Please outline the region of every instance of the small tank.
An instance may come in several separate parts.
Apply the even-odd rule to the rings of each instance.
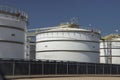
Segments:
[[[102,38],[101,42],[100,43],[100,63],[114,64],[120,64],[120,34],[111,34],[109,35],[108,35]]]

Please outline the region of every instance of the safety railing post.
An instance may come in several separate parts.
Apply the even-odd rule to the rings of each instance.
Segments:
[[[29,72],[28,70],[28,75],[31,75],[31,65],[30,60],[28,64],[30,65],[28,65],[29,69],[28,67]]]
[[[15,61],[13,59],[13,74],[12,74],[14,77],[15,73]]]
[[[57,61],[55,64],[55,73],[57,76]]]
[[[44,75],[44,62],[42,62],[42,75]]]
[[[68,61],[67,63],[67,76],[68,74]]]
[[[77,71],[76,71],[78,75],[79,68],[79,64],[77,62],[76,67],[77,65]]]

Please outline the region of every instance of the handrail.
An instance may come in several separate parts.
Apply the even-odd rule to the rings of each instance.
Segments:
[[[27,18],[28,18],[27,12],[26,14],[24,11],[19,11],[21,10],[13,8],[6,6],[0,5],[0,12],[7,13],[14,14],[18,15],[16,14],[20,14],[20,16]]]
[[[40,28],[32,29],[28,29],[28,32],[36,32],[45,31],[55,29],[59,28],[57,29],[61,28],[58,26],[56,27],[52,27]],[[88,27],[80,27],[76,29],[83,29],[95,32],[100,33],[102,32],[100,30]]]

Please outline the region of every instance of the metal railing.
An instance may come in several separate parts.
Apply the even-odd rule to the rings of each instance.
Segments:
[[[58,26],[56,27],[50,27],[42,28],[30,29],[27,31],[28,36],[37,36],[35,35],[41,32],[46,32],[53,29],[57,29],[58,28],[59,29],[61,27]],[[100,30],[88,27],[81,27],[78,29],[81,29],[95,32],[100,34],[102,32]],[[67,30],[66,29],[66,31],[67,31]]]
[[[94,74],[94,75],[98,74],[107,75],[105,74],[109,75],[113,74],[116,75],[120,74],[120,65],[111,64],[107,64],[91,63],[87,63],[71,62],[64,62],[48,61],[33,61],[17,60],[0,60],[0,69],[5,75],[9,75],[13,76],[18,75],[66,75],[75,74],[73,75],[80,74]]]
[[[22,16],[26,18],[27,20],[28,16],[27,13],[23,12],[25,11],[20,11],[19,9],[15,9],[7,6],[0,5],[0,12],[8,13],[13,14],[20,14],[20,16]]]

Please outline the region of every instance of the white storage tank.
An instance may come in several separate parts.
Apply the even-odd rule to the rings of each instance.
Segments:
[[[48,28],[44,29],[41,29],[41,30],[37,32],[36,39],[36,59],[47,60],[54,60],[67,61],[84,62],[88,62],[99,63],[99,46],[100,32],[98,30],[88,29],[79,28],[79,25],[67,23],[68,24],[63,24],[59,26],[55,27]]]
[[[102,63],[115,64],[120,64],[120,35],[118,34],[111,34],[109,35],[104,37],[102,41],[101,39],[100,46],[100,62]]]
[[[25,49],[25,36],[27,24],[27,15],[26,13],[19,10],[13,9],[9,7],[4,6],[0,6],[0,58],[11,59],[11,58],[18,59],[24,59],[25,51],[26,47]]]

